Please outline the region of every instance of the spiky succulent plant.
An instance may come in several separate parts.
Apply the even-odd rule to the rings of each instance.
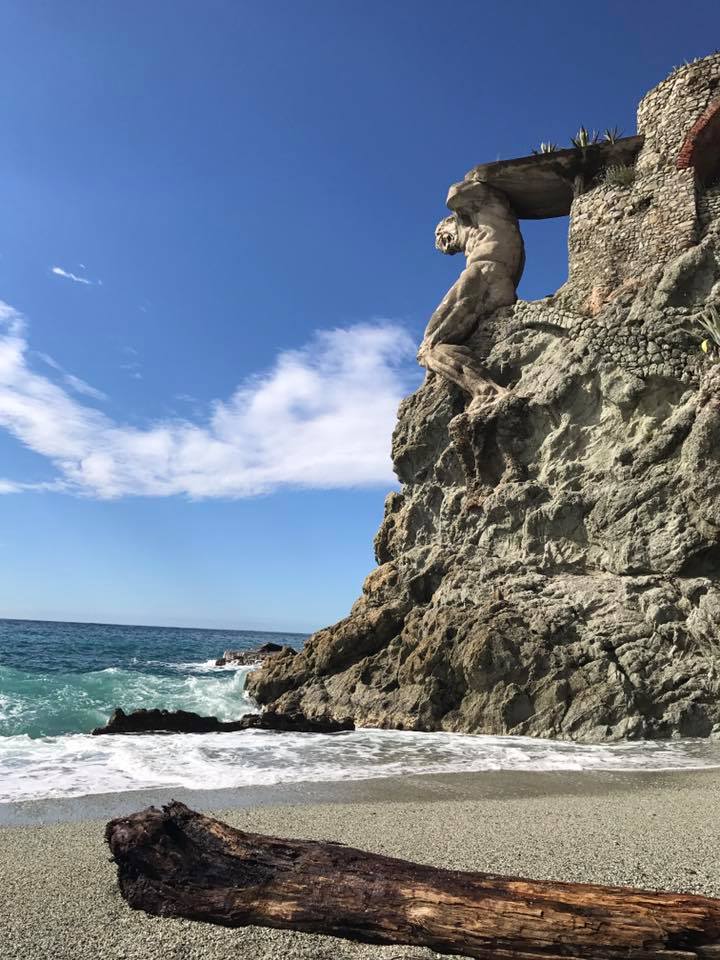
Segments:
[[[599,137],[597,131],[589,131],[583,126],[581,126],[574,137],[570,138],[574,147],[578,149],[582,149],[598,142]]]
[[[699,342],[700,349],[714,362],[720,361],[720,307],[716,304],[710,304],[703,311],[692,318],[696,326],[692,328],[682,328],[684,332]]]
[[[547,141],[543,140],[543,141],[537,149],[538,150],[533,149],[533,153],[537,155],[541,153],[555,153],[555,151],[560,149],[557,143],[553,143],[549,140]]]
[[[701,329],[709,335],[700,344],[701,349],[715,360],[720,359],[720,307],[714,304],[708,306],[703,313],[697,317],[697,322]]]
[[[623,133],[618,126],[613,126],[615,127],[605,129],[603,136],[603,140],[611,144],[615,143],[623,137]]]

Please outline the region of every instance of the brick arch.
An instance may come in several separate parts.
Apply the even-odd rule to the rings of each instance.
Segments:
[[[698,180],[702,183],[708,183],[720,176],[720,99],[717,99],[703,112],[693,125],[688,133],[675,163],[678,169],[694,168]]]

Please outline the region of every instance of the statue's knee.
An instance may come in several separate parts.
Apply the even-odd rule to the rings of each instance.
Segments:
[[[424,366],[427,366],[427,362],[431,349],[427,344],[423,342],[420,346],[417,354],[417,358],[418,362]]]

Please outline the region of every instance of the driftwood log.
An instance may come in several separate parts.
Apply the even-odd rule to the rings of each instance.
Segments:
[[[374,854],[331,843],[280,839],[242,832],[174,801],[162,809],[152,808],[108,823],[105,834],[118,868],[120,890],[130,906],[156,915],[177,916],[229,926],[257,925],[326,934],[369,943],[423,946],[439,952],[493,960],[565,960],[569,957],[604,960],[720,958],[720,901],[699,896],[594,885],[546,882],[440,869]]]

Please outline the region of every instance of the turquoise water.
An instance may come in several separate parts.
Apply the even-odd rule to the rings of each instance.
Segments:
[[[116,705],[128,710],[144,707],[191,710],[232,720],[255,707],[243,694],[246,670],[218,670],[213,664],[226,648],[249,650],[271,640],[301,649],[305,636],[298,634],[273,634],[245,631],[229,631],[0,620],[0,736],[26,735],[32,738],[88,732],[105,722]]]
[[[232,733],[197,735],[90,736],[91,729],[105,721],[115,706],[130,710],[141,707],[181,708],[230,720],[256,708],[244,690],[249,668],[216,668],[213,661],[227,648],[250,649],[270,639],[300,648],[305,639],[302,635],[0,620],[0,802],[66,797],[149,788],[213,789],[293,782],[345,780],[427,773],[476,772],[490,770],[655,770],[720,766],[720,743],[698,740],[608,745],[579,744],[523,738],[363,729],[329,736],[251,730]]]

